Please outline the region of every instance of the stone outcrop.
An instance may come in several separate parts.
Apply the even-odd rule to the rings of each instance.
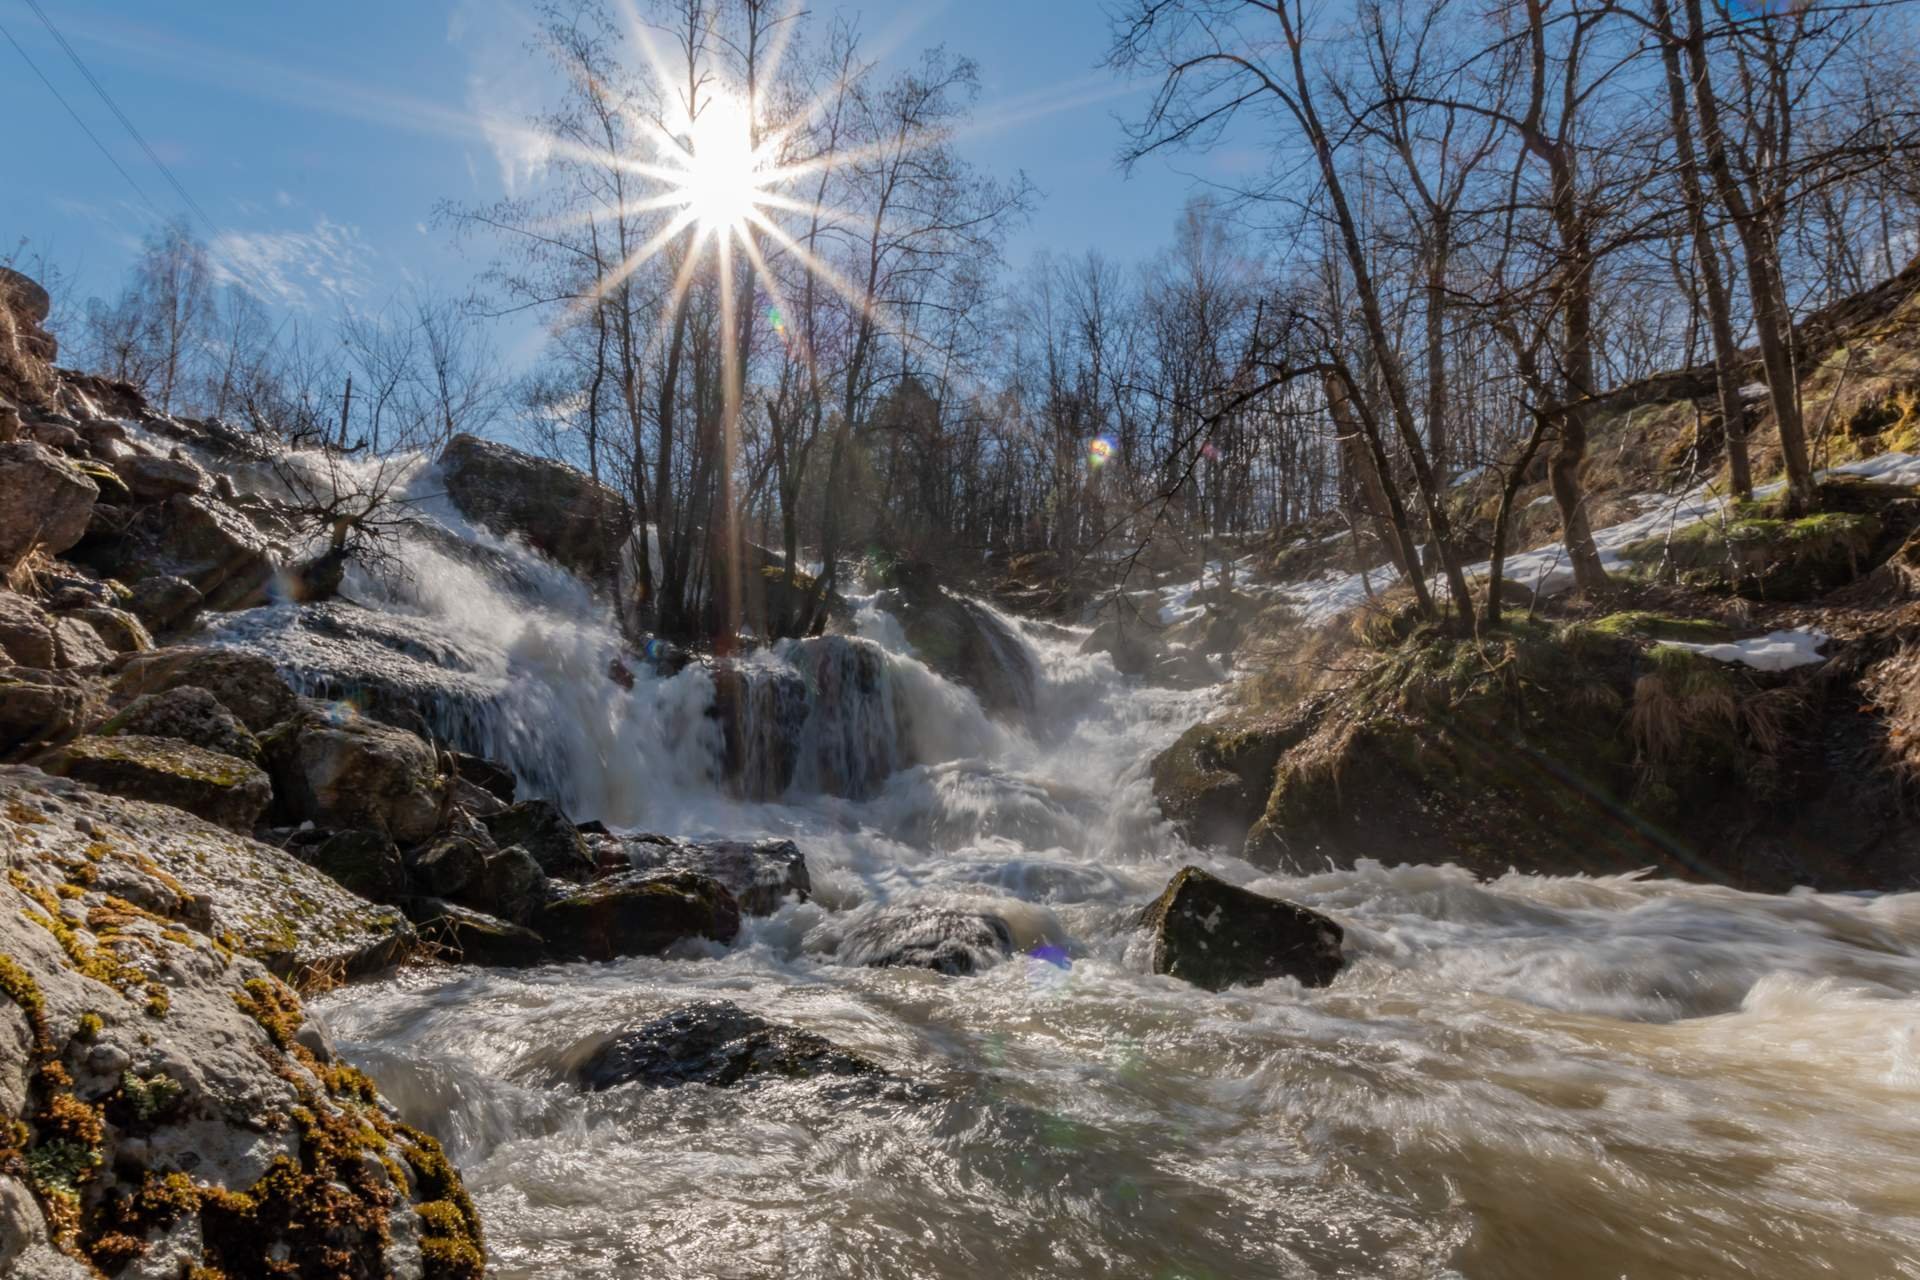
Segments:
[[[617,493],[564,463],[533,456],[500,444],[463,434],[450,439],[439,460],[447,496],[465,517],[496,532],[521,538],[535,550],[598,586],[613,584],[627,533],[626,507]]]
[[[1325,986],[1343,967],[1341,926],[1319,913],[1237,887],[1191,865],[1178,872],[1158,898],[1143,910],[1139,923],[1152,934],[1151,962],[1154,973],[1166,974],[1216,992],[1235,985],[1255,985],[1279,977],[1290,977],[1307,986]]]
[[[156,693],[140,695],[95,731],[102,734],[129,734],[174,739],[258,765],[264,764],[264,753],[256,736],[211,692],[198,686],[182,685]]]
[[[200,893],[176,874],[194,855],[214,860],[244,893],[297,910],[284,885],[262,878],[270,859],[231,860],[234,837],[169,810],[99,797],[28,771],[0,771],[0,861],[0,1122],[0,1271],[21,1277],[314,1275],[479,1280],[484,1264],[479,1222],[455,1172],[432,1139],[394,1120],[367,1077],[333,1058],[323,1036],[312,1035],[297,995],[262,964],[255,935],[237,928],[222,888]],[[347,922],[313,899],[321,914],[302,927]]]
[[[256,735],[289,720],[298,708],[298,700],[267,658],[240,650],[186,646],[157,651],[134,658],[121,667],[113,685],[116,701],[128,702],[144,694],[157,693],[181,687],[195,687],[216,691],[219,702]]]
[[[98,484],[69,459],[33,441],[0,442],[0,506],[0,572],[8,571],[32,553],[60,554],[73,547],[86,533],[99,490]]]
[[[38,604],[11,591],[0,590],[0,646],[16,665],[51,670],[56,666],[56,642],[53,617]]]
[[[628,1084],[664,1089],[692,1084],[723,1088],[826,1077],[873,1080],[886,1074],[873,1062],[841,1049],[816,1033],[772,1023],[727,1001],[705,1000],[684,1005],[622,1032],[588,1051],[572,1073],[583,1088],[599,1091]]]
[[[305,701],[298,712],[262,737],[274,786],[276,814],[294,825],[307,820],[327,829],[375,829],[403,846],[425,840],[440,827],[446,799],[434,749],[415,735],[330,705]]]
[[[76,779],[112,795],[173,806],[234,832],[250,834],[273,795],[267,776],[257,765],[175,739],[124,733],[115,735],[82,737],[42,759],[41,767],[50,774]]]
[[[945,591],[930,566],[917,562],[896,560],[879,571],[883,607],[899,620],[917,657],[941,675],[973,691],[987,711],[1002,715],[1023,715],[1033,707],[1037,675],[1025,644],[993,613],[975,601]]]
[[[611,876],[547,904],[533,925],[559,954],[590,960],[608,960],[623,956],[659,954],[682,940],[701,938],[729,944],[740,931],[740,907],[724,886],[706,877],[687,872],[636,872]]]
[[[584,883],[594,877],[596,865],[584,839],[558,807],[544,800],[530,800],[484,817],[482,823],[496,844],[503,847],[518,846],[528,853],[545,875],[558,879]]]

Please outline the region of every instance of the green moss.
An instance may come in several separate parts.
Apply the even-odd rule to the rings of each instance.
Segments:
[[[90,735],[76,740],[62,749],[66,758],[122,763],[222,788],[238,786],[258,776],[258,771],[244,761],[212,751],[185,745],[167,745],[167,740],[131,735]]]
[[[285,1052],[293,1047],[296,1035],[304,1020],[304,1013],[298,997],[282,983],[273,978],[253,978],[243,983],[243,992],[234,993],[233,999],[240,1010],[252,1018],[264,1029],[275,1046]]]
[[[1733,630],[1712,619],[1678,617],[1637,610],[1614,613],[1594,621],[1578,624],[1602,635],[1613,637],[1634,637],[1655,640],[1668,640],[1707,644],[1724,642],[1733,638]]]
[[[1726,518],[1707,520],[1629,545],[1620,552],[1627,561],[1649,571],[1663,570],[1682,582],[1717,590],[1781,599],[1808,598],[1841,585],[1857,577],[1882,534],[1882,522],[1872,514],[1848,511],[1827,511],[1792,519],[1777,516],[1766,504],[1736,502]]]
[[[184,1086],[163,1072],[144,1078],[129,1070],[123,1074],[122,1087],[136,1118],[143,1124],[151,1124],[163,1119],[170,1114],[184,1093]]]

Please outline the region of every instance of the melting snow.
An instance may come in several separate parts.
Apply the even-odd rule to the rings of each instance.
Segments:
[[[1667,647],[1689,650],[1722,662],[1743,664],[1758,670],[1775,672],[1826,661],[1817,651],[1829,638],[1825,633],[1812,629],[1777,630],[1764,636],[1723,643],[1705,644],[1665,641]]]

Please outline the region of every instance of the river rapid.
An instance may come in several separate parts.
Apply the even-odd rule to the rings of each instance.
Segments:
[[[605,676],[617,634],[579,584],[429,500],[436,480],[424,465],[410,483],[446,532],[407,543],[408,580],[349,584],[377,615],[277,606],[228,618],[218,638],[266,652],[309,691],[342,693],[357,671],[410,690],[437,732],[510,763],[533,792],[618,828],[694,836],[791,836],[807,854],[815,898],[745,922],[739,941],[654,959],[510,970],[416,969],[314,1002],[341,1048],[411,1120],[443,1138],[483,1213],[494,1275],[669,1278],[1304,1277],[1920,1277],[1920,896],[1757,895],[1649,879],[1510,876],[1485,884],[1453,868],[1398,865],[1390,848],[1354,869],[1282,876],[1186,847],[1157,816],[1145,770],[1153,755],[1225,695],[1146,688],[1078,649],[1079,632],[1010,621],[1038,674],[1034,709],[1008,725],[916,660],[891,617],[861,601],[858,638],[808,642],[755,660],[799,673],[808,704],[787,724],[809,760],[786,795],[749,803],[720,777],[713,679],[699,666],[622,690]],[[851,1100],[809,1084],[581,1093],[562,1078],[571,1048],[704,996],[810,1030],[930,1087],[922,1097]],[[1347,970],[1319,991],[1285,981],[1214,994],[1150,973],[1133,914],[1186,862],[1331,915],[1346,927]],[[839,941],[867,916],[906,904],[958,906],[1006,921],[1016,955],[970,978],[842,963]],[[885,670],[877,691],[839,679],[851,650]],[[874,779],[822,792],[821,777]]]

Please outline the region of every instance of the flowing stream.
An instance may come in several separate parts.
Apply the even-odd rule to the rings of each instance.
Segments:
[[[1483,884],[1451,868],[1396,865],[1392,848],[1356,869],[1283,877],[1187,848],[1157,818],[1145,767],[1223,694],[1142,688],[1058,629],[1014,623],[1040,675],[1031,715],[1004,725],[911,656],[894,621],[866,602],[856,637],[807,642],[753,660],[754,778],[724,779],[712,677],[699,667],[623,690],[605,676],[617,637],[578,583],[428,502],[447,533],[409,540],[407,583],[350,582],[349,594],[381,610],[277,606],[229,618],[222,640],[264,650],[313,693],[401,701],[437,732],[512,764],[529,790],[620,828],[694,836],[791,836],[811,864],[815,900],[747,921],[738,942],[660,958],[520,971],[416,970],[316,1002],[347,1057],[371,1072],[404,1114],[445,1140],[483,1213],[496,1276],[773,1277],[1514,1277],[1920,1277],[1920,896],[1765,896],[1661,881],[1520,876]],[[811,1084],[580,1093],[556,1067],[571,1047],[704,996],[811,1030],[931,1087],[923,1097],[850,1101]],[[1331,914],[1347,927],[1348,970],[1321,991],[1281,982],[1214,995],[1149,973],[1132,915],[1185,862]],[[1005,920],[1016,954],[970,978],[845,963],[840,941],[866,918],[907,904],[959,907]]]

